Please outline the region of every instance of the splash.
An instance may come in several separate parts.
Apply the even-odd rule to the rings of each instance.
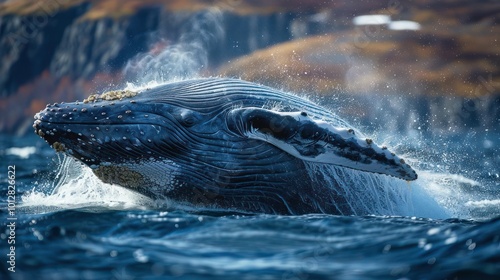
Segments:
[[[457,174],[451,174],[447,172],[425,171],[419,171],[422,176],[421,184],[429,194],[440,205],[447,210],[451,217],[458,218],[480,220],[492,218],[500,214],[500,200],[496,199],[496,194],[485,193],[484,190],[488,189],[483,183]]]
[[[72,209],[86,209],[93,210],[102,209],[109,210],[142,209],[155,207],[155,202],[148,198],[118,186],[104,183],[95,176],[90,169],[68,156],[63,155],[58,157],[59,161],[54,181],[47,180],[42,186],[25,193],[22,197],[22,203],[21,207],[25,209],[32,209],[39,213],[42,212]]]
[[[316,164],[308,163],[307,166],[310,177],[319,183],[322,181],[327,182],[329,188],[341,195],[346,197],[350,207],[353,213],[364,215],[367,213],[375,215],[402,216],[414,216],[432,218],[446,218],[450,217],[446,210],[438,204],[422,185],[422,178],[410,183],[384,175],[362,172],[344,168],[323,164]]]
[[[491,216],[490,209],[499,205],[499,199],[482,198],[473,194],[470,188],[481,188],[481,183],[460,175],[426,170],[417,170],[419,177],[416,181],[408,182],[383,175],[363,172],[325,164],[306,163],[309,175],[317,180],[317,184],[327,182],[327,186],[341,195],[346,197],[354,213],[393,216],[411,216],[440,219],[453,217],[460,218],[486,219]],[[23,195],[21,207],[28,212],[42,213],[72,209],[91,211],[123,210],[132,209],[179,209],[187,211],[196,211],[219,212],[224,213],[224,209],[203,209],[168,201],[156,201],[116,185],[106,184],[99,180],[90,169],[69,156],[59,155],[57,168],[54,172],[55,180],[47,180],[41,185]],[[425,164],[405,154],[405,158],[410,159],[412,166],[424,166]],[[343,182],[338,185],[334,182]],[[470,212],[475,209],[475,213]]]
[[[373,97],[369,98],[372,105],[364,107],[368,110],[367,117],[361,126],[358,121],[356,126],[372,132],[371,138],[385,140],[380,143],[393,148],[396,153],[409,162],[412,167],[417,170],[419,177],[417,181],[411,184],[413,191],[421,192],[421,197],[415,201],[425,208],[430,199],[434,200],[450,217],[479,220],[491,218],[500,215],[500,209],[495,201],[498,197],[498,183],[496,183],[494,165],[497,161],[491,151],[495,151],[488,145],[480,144],[493,137],[487,133],[482,133],[478,130],[454,131],[452,125],[448,130],[437,129],[425,120],[429,117],[408,107],[412,104],[411,99],[399,96]],[[432,217],[432,213],[428,214],[423,213],[415,206],[414,212],[423,217]]]

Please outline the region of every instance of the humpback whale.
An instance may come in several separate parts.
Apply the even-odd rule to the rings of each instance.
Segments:
[[[363,187],[363,179],[354,185],[338,176],[334,182],[324,182],[329,178],[319,171],[322,166],[331,166],[335,172],[350,171],[408,181],[417,180],[417,174],[407,163],[384,146],[380,146],[331,112],[312,102],[295,95],[264,86],[236,79],[204,78],[169,83],[138,91],[124,90],[92,95],[82,102],[51,104],[35,115],[34,130],[57,151],[75,158],[91,168],[96,176],[104,182],[119,185],[155,199],[166,199],[205,209],[224,209],[246,213],[300,214],[309,213],[328,213],[345,215],[360,214],[373,214],[365,201],[362,207],[351,201],[346,189]]]

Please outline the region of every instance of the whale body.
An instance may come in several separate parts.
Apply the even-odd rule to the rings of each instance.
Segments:
[[[55,104],[49,105],[35,116],[34,130],[56,150],[75,158],[91,168],[98,178],[105,182],[119,185],[155,199],[167,199],[202,209],[224,209],[246,213],[300,214],[309,213],[326,213],[346,215],[374,214],[369,202],[353,203],[349,190],[356,188],[361,194],[367,179],[354,183],[336,175],[334,180],[324,174],[333,170],[339,173],[348,171],[409,181],[417,179],[417,174],[406,162],[385,147],[379,146],[328,110],[300,97],[261,85],[234,79],[207,78],[170,83],[138,91],[114,91],[98,95],[93,95],[81,102]],[[380,192],[392,192],[382,187]]]

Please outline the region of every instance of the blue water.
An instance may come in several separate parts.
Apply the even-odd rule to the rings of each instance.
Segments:
[[[411,155],[419,154],[422,160],[419,165],[420,184],[450,217],[443,219],[433,219],[425,217],[377,216],[352,217],[329,215],[279,216],[273,215],[236,215],[229,213],[198,212],[163,206],[120,188],[99,183],[86,169],[57,155],[37,136],[17,137],[0,135],[1,228],[0,243],[1,279],[305,279],[500,279],[500,159],[498,134],[467,134],[430,138],[426,141],[408,141],[404,151]],[[8,215],[6,201],[8,165],[16,165],[16,187],[15,272],[8,271]]]

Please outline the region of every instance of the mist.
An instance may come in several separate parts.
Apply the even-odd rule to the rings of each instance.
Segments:
[[[156,33],[150,34],[149,51],[140,53],[128,61],[123,71],[127,81],[138,86],[144,85],[159,84],[174,80],[182,80],[196,77],[205,71],[210,68],[208,56],[209,50],[215,46],[224,38],[225,34],[223,27],[223,14],[218,8],[214,8],[197,13],[187,18],[180,28],[181,31],[176,42],[165,37],[167,36]]]

